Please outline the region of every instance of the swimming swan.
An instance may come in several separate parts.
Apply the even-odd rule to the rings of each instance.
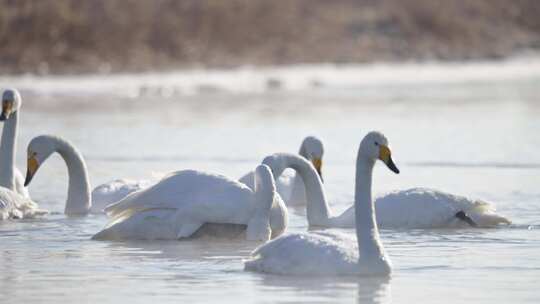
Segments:
[[[269,167],[260,164],[255,171],[255,187],[254,191],[242,184],[225,176],[192,170],[184,170],[171,173],[156,184],[145,189],[131,194],[120,201],[109,206],[105,210],[108,215],[112,217],[111,222],[101,231],[94,235],[93,239],[121,240],[126,239],[179,239],[191,237],[206,224],[229,224],[246,226],[246,239],[251,240],[265,240],[279,236],[285,229],[288,221],[286,208],[275,188],[274,180]]]
[[[69,182],[67,199],[64,211],[66,215],[84,215],[92,211],[92,204],[90,190],[90,185],[85,162],[80,152],[69,142],[61,138],[50,135],[43,135],[33,138],[30,142],[27,149],[27,172],[24,185],[27,186],[31,181],[39,168],[48,158],[53,152],[58,152],[67,165]]]
[[[13,191],[3,187],[0,187],[0,220],[15,219],[20,219],[33,218],[47,214],[48,212],[44,210],[38,208],[37,204],[28,198],[21,195]]]
[[[132,193],[149,187],[152,183],[150,180],[139,180],[121,179],[117,179],[106,183],[101,184],[93,189],[91,194],[93,207],[91,208],[102,213],[107,205],[114,203],[124,198],[128,195]]]
[[[443,228],[462,227],[466,225],[484,227],[494,226],[500,224],[510,224],[509,220],[502,216],[497,214],[492,206],[485,202],[451,194],[436,190],[424,188],[415,188],[411,189],[392,192],[376,199],[375,204],[379,228]],[[355,227],[354,204],[339,215],[334,215],[327,201],[325,192],[316,172],[310,164],[302,158],[292,154],[280,153],[266,157],[262,162],[272,169],[274,176],[279,176],[285,168],[292,168],[301,176],[305,184],[308,203],[306,204],[307,219],[310,226],[349,228]]]
[[[276,188],[287,205],[305,205],[306,203],[305,187],[302,178],[294,171],[291,176],[286,177],[282,175],[276,181]],[[307,136],[302,142],[301,146],[298,154],[311,162],[322,180],[323,180],[322,173],[322,160],[324,153],[324,147],[322,141],[318,138],[314,136]],[[241,182],[253,189],[253,170],[240,179]]]
[[[400,172],[393,163],[387,140],[380,132],[369,132],[360,143],[356,167],[355,208],[357,247],[353,239],[341,233],[321,232],[312,232],[282,236],[259,247],[252,254],[252,258],[245,262],[245,270],[279,274],[354,275],[377,276],[385,276],[391,274],[391,263],[385,252],[379,237],[375,212],[371,196],[372,180],[372,172],[377,159],[382,160],[395,174]]]
[[[28,190],[24,186],[24,178],[20,171],[15,167],[16,151],[16,145],[18,129],[18,122],[19,114],[22,103],[21,97],[18,91],[14,89],[8,89],[3,92],[2,99],[2,111],[0,115],[0,121],[4,121],[4,124],[0,146],[0,186],[14,191],[24,197],[29,198]]]

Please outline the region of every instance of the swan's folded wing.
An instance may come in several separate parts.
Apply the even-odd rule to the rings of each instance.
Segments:
[[[0,187],[0,219],[15,218],[33,218],[38,217],[49,213],[45,210],[39,209],[37,204],[29,199],[24,197],[16,192]]]
[[[355,272],[354,264],[358,261],[358,250],[357,243],[353,237],[341,233],[325,232],[314,232],[308,233],[292,234],[280,237],[261,246],[252,253],[252,259],[245,262],[245,270],[279,274],[333,274]]]
[[[177,209],[186,204],[199,204],[203,210],[211,207],[204,208],[205,204],[234,202],[238,197],[252,192],[244,185],[236,181],[231,180],[223,176],[209,173],[191,170],[185,170],[172,173],[164,178],[156,184],[146,189],[132,193],[123,199],[107,207],[105,211],[108,215],[114,217],[118,215],[123,214],[127,211],[131,213],[151,209]]]
[[[130,194],[134,192],[142,190],[147,188],[155,182],[150,180],[137,180],[139,181],[124,179],[118,179],[100,185],[95,188],[92,192],[92,212],[101,213],[106,206],[121,200]]]

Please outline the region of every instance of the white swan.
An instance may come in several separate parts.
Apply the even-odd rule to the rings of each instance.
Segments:
[[[48,212],[44,210],[38,208],[37,204],[28,198],[21,195],[13,191],[3,187],[0,187],[0,220],[13,219],[18,219],[33,218],[47,214]]]
[[[164,178],[156,184],[148,188],[131,194],[122,200],[107,207],[105,212],[113,218],[110,223],[100,232],[94,235],[94,239],[118,240],[123,239],[178,239],[191,237],[206,224],[225,224],[219,229],[224,229],[229,224],[246,226],[246,239],[251,240],[266,240],[271,236],[273,238],[281,234],[285,229],[288,221],[286,208],[275,188],[273,177],[269,168],[264,165],[258,165],[255,174],[255,187],[254,191],[242,184],[224,176],[193,170],[185,170],[172,173]]]
[[[369,132],[362,141],[359,148],[356,169],[355,203],[355,210],[357,242],[341,233],[317,232],[286,235],[269,242],[256,249],[252,254],[252,258],[245,262],[245,270],[279,274],[355,275],[378,276],[385,276],[391,274],[391,264],[380,241],[371,194],[372,182],[372,172],[377,159],[382,160],[393,172],[400,173],[392,161],[387,139],[380,132]]]
[[[67,199],[65,207],[65,214],[70,215],[84,215],[92,211],[92,204],[90,190],[90,185],[85,162],[80,152],[69,142],[61,138],[50,135],[41,135],[32,139],[27,148],[27,173],[25,183],[25,187],[29,184],[38,169],[47,159],[53,152],[58,152],[67,165],[69,182]]]
[[[112,181],[102,184],[93,189],[91,194],[92,200],[92,210],[95,210],[97,212],[103,212],[103,211],[107,205],[114,203],[124,198],[128,195],[134,192],[144,189],[148,187],[153,183],[149,180],[139,180],[139,181],[127,179],[117,179]]]
[[[22,103],[21,97],[18,91],[14,89],[8,89],[3,92],[2,99],[2,111],[0,115],[0,121],[4,121],[4,124],[0,146],[0,186],[14,191],[24,197],[29,197],[28,191],[24,186],[24,178],[20,171],[15,167],[16,151],[16,145],[18,129],[18,122],[19,114]]]
[[[485,227],[494,226],[500,224],[511,224],[508,219],[496,213],[493,206],[480,200],[474,200],[436,190],[424,188],[416,188],[407,190],[396,191],[380,197],[375,200],[376,210],[379,228],[443,228],[462,227],[467,225]],[[279,176],[285,168],[292,168],[301,176],[305,184],[308,203],[306,204],[307,219],[310,226],[347,228],[355,228],[354,204],[341,214],[335,215],[330,208],[321,182],[311,164],[302,158],[292,154],[279,153],[267,157],[262,161],[272,169],[274,176]]]
[[[305,205],[306,203],[305,187],[302,178],[294,171],[291,176],[287,176],[281,175],[276,181],[277,190],[288,206],[289,205]],[[322,141],[318,138],[314,136],[307,136],[302,142],[301,146],[298,154],[312,163],[322,180],[322,160],[324,153],[324,147]],[[245,184],[249,187],[253,189],[253,171],[252,171],[242,177],[239,181]]]

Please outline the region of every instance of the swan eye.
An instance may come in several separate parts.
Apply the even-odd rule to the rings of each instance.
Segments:
[[[377,141],[373,144],[375,144],[375,146],[379,146],[379,143]]]

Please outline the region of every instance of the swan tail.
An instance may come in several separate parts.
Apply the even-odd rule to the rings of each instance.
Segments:
[[[29,199],[26,199],[24,203],[19,205],[17,209],[20,211],[20,216],[23,218],[35,218],[43,216],[48,214],[49,212],[48,211],[43,209],[39,209],[37,204]]]
[[[470,218],[464,211],[460,211],[455,214],[455,217],[463,221],[468,224],[472,227],[476,227],[478,226],[475,221]]]
[[[480,227],[490,227],[500,225],[510,225],[512,221],[502,215],[498,214],[493,206],[486,202],[477,199],[474,203],[474,207],[466,211],[467,215]]]
[[[255,259],[252,259],[244,261],[244,270],[249,271],[258,272],[262,272],[262,267],[260,267],[260,263],[259,259],[253,258]]]

